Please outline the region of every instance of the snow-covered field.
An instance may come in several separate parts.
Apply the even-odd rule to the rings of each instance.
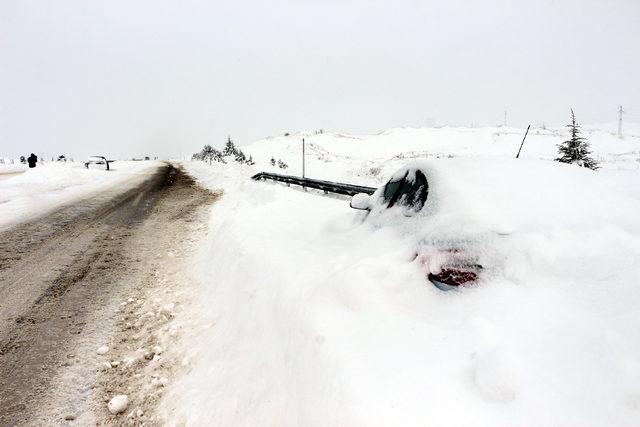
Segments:
[[[352,135],[337,133],[298,133],[287,136],[270,137],[242,147],[247,156],[252,155],[259,168],[282,172],[278,167],[271,167],[268,163],[271,157],[284,160],[289,166],[285,173],[301,175],[302,137],[306,142],[306,176],[316,178],[335,180],[341,179],[365,185],[379,185],[392,173],[411,159],[442,158],[449,156],[464,157],[472,156],[515,157],[526,129],[494,127],[480,128],[443,128],[401,128],[391,129],[372,135]],[[616,138],[617,123],[584,126],[583,134],[590,141],[595,159],[600,160],[604,169],[640,169],[640,124],[626,123],[624,138]],[[553,160],[557,155],[556,145],[567,139],[567,130],[563,128],[543,128],[531,127],[520,157]]]
[[[120,161],[112,164],[110,171],[86,169],[82,162],[66,163],[52,163],[39,164],[36,168],[30,169],[20,165],[0,165],[0,176],[5,178],[0,180],[0,230],[18,221],[22,221],[32,216],[41,215],[48,211],[87,196],[101,192],[112,186],[127,185],[127,182],[142,176],[147,169],[158,166],[158,162],[140,162]]]
[[[172,386],[163,403],[169,421],[191,425],[632,425],[640,424],[640,176],[640,131],[618,140],[607,127],[603,130],[586,127],[596,157],[602,161],[604,169],[595,172],[550,162],[563,135],[557,130],[532,130],[519,161],[512,160],[524,132],[518,129],[396,129],[373,136],[317,135],[307,137],[307,176],[374,186],[383,183],[395,169],[421,157],[434,174],[432,195],[438,209],[425,208],[423,216],[362,222],[362,214],[349,209],[348,201],[247,179],[254,172],[271,169],[268,162],[271,156],[289,163],[288,173],[299,173],[300,135],[265,139],[242,149],[258,162],[255,167],[187,162],[183,166],[206,187],[224,190],[224,196],[212,207],[210,230],[193,266],[203,285],[193,291],[194,306],[183,316],[189,371]],[[499,236],[485,249],[495,254],[496,269],[475,287],[444,293],[426,281],[424,268],[414,258],[416,247],[423,240],[489,233]]]

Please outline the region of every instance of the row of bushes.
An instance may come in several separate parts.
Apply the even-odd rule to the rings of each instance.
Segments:
[[[210,163],[213,161],[226,164],[228,157],[241,164],[255,165],[252,156],[247,157],[240,149],[236,147],[230,137],[229,137],[222,152],[206,144],[200,152],[193,154],[192,159],[197,160],[207,161]]]
[[[207,161],[211,164],[213,161],[225,164],[227,163],[227,159],[231,158],[236,162],[241,164],[254,165],[255,163],[253,160],[251,154],[248,159],[245,154],[234,144],[229,136],[228,139],[223,150],[221,151],[214,148],[210,145],[205,145],[201,151],[192,155],[192,159],[195,160]],[[288,165],[280,159],[276,160],[272,157],[270,161],[272,166],[277,166],[281,169],[287,169]]]

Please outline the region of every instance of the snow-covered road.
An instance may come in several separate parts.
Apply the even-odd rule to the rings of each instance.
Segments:
[[[33,219],[63,206],[75,203],[84,198],[106,192],[114,188],[124,191],[138,184],[157,168],[163,166],[160,161],[138,162],[124,161],[115,163],[110,171],[86,169],[82,163],[48,163],[39,165],[33,169],[20,168],[16,165],[0,165],[0,231],[28,219]]]
[[[103,400],[122,393],[129,396],[129,408],[140,422],[148,421],[166,378],[151,386],[151,375],[169,376],[172,369],[170,343],[177,334],[159,330],[169,325],[180,299],[172,292],[189,278],[183,271],[183,260],[201,225],[194,220],[215,199],[214,195],[197,186],[188,176],[172,166],[160,163],[128,178],[127,184],[112,185],[92,197],[77,200],[44,216],[9,228],[0,234],[0,425],[53,425],[75,418],[84,424],[115,422]]]

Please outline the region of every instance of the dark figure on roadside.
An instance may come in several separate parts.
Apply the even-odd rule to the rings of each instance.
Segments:
[[[36,165],[38,159],[36,155],[32,153],[31,154],[27,159],[29,167],[29,168],[33,168],[37,166]]]

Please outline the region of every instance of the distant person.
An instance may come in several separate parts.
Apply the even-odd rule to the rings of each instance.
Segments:
[[[35,168],[38,159],[36,155],[32,153],[31,154],[27,159],[29,167],[30,168]]]

